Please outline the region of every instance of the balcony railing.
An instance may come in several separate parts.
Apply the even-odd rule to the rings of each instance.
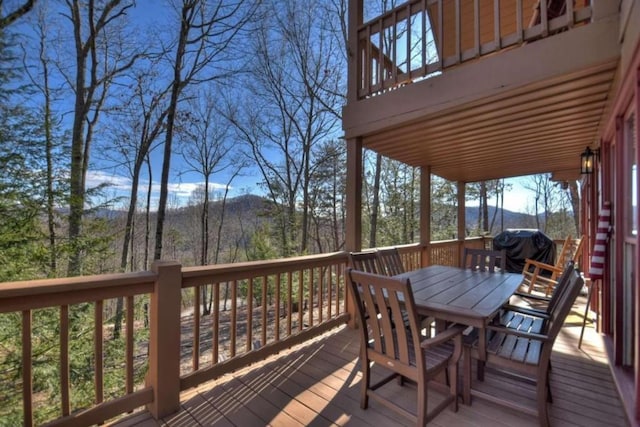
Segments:
[[[379,94],[422,79],[464,62],[508,48],[537,40],[588,22],[592,15],[588,0],[512,0],[508,1],[492,0],[411,0],[360,26],[357,30],[357,93],[359,99]]]
[[[100,423],[144,406],[157,418],[178,410],[180,392],[248,365],[320,334],[348,320],[345,284],[346,252],[285,259],[199,267],[182,267],[177,263],[159,262],[148,272],[4,283],[0,285],[0,331],[4,337],[15,337],[11,346],[5,341],[0,349],[0,376],[15,375],[17,385],[12,394],[0,392],[0,417],[27,426],[48,422],[52,425],[86,425]],[[463,241],[433,242],[430,251],[432,262],[456,266]],[[424,246],[413,244],[399,247],[406,269],[421,267]],[[123,306],[122,331],[118,337],[113,328],[119,298]],[[466,245],[484,245],[483,239],[472,239]],[[49,371],[47,389],[41,377]],[[22,400],[22,409],[9,403]]]

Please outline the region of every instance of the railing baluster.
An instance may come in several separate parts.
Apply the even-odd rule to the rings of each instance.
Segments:
[[[324,308],[323,301],[324,303],[323,292],[323,288],[324,280],[326,273],[328,269],[324,267],[319,267],[319,275],[318,298],[318,305],[319,319],[319,323],[323,323],[323,312]]]
[[[572,28],[573,27],[575,22],[574,11],[574,5],[572,0],[565,0],[566,8],[566,24],[568,28]]]
[[[480,54],[480,15],[479,0],[474,0],[474,45],[474,56],[478,57]]]
[[[455,46],[455,58],[456,64],[461,63],[462,47],[461,20],[461,13],[460,0],[455,0],[455,41],[456,39]]]
[[[516,20],[517,44],[521,44],[524,38],[523,29],[523,9],[522,0],[516,0]]]
[[[364,51],[364,58],[361,58],[364,74],[363,76],[365,93],[370,95],[373,76],[373,68],[372,47],[371,36],[372,38],[371,30],[371,26],[366,26],[366,43]]]
[[[412,51],[411,46],[412,36],[411,23],[412,19],[411,12],[411,4],[410,1],[407,5],[407,25],[406,32],[407,36],[406,47],[406,64],[407,62],[405,73],[408,75],[404,78],[411,78],[411,69],[412,71],[411,63],[411,59]]]
[[[214,296],[213,301],[214,305],[213,310],[212,333],[212,365],[218,364],[219,354],[219,336],[220,326],[219,322],[220,304],[220,283],[216,282],[214,285]]]
[[[69,326],[68,305],[62,305],[60,308],[60,373],[61,395],[61,408],[62,416],[66,416],[70,414],[69,378]]]
[[[336,313],[340,312],[340,283],[344,280],[345,276],[345,270],[344,268],[345,264],[340,264],[339,271],[339,273],[336,278],[337,284],[335,295],[336,299]]]
[[[304,269],[299,270],[298,285],[298,331],[301,331],[303,328],[303,315],[304,291],[303,287],[304,273]]]
[[[494,0],[494,40],[495,44],[494,50],[498,50],[502,48],[501,32],[500,9],[500,0]]]
[[[427,22],[428,18],[427,9],[427,0],[423,0],[421,6],[421,12],[422,20],[421,24],[422,29],[421,38],[421,48],[422,52],[421,63],[421,74],[426,76],[427,72],[428,64],[427,41]],[[433,29],[432,25],[430,22],[430,28]]]
[[[32,343],[31,339],[32,321],[32,317],[31,310],[24,310],[22,313],[22,371],[23,393],[23,420],[25,426],[33,426],[32,390]]]
[[[252,347],[253,333],[253,295],[255,279],[253,278],[249,278],[247,284],[248,283],[247,305],[246,310],[247,315],[246,318],[246,343],[245,348],[247,352],[251,351]]]
[[[274,339],[277,343],[280,339],[280,312],[281,308],[280,303],[280,297],[281,291],[280,293],[281,281],[281,273],[276,274],[275,302],[275,335]]]
[[[268,312],[267,297],[268,293],[267,290],[268,282],[266,274],[265,276],[262,276],[262,316],[261,323],[262,321],[261,330],[262,333],[261,338],[261,346],[266,345],[267,341],[267,316]]]
[[[95,301],[95,309],[94,314],[95,322],[95,340],[94,344],[95,368],[94,366],[95,374],[95,403],[99,403],[103,402],[104,396],[103,359],[103,300]]]
[[[392,82],[392,86],[398,83],[398,60],[397,51],[398,37],[397,33],[398,25],[397,9],[393,13],[393,21],[392,25],[393,31],[392,30],[393,35],[391,40],[389,40],[389,47],[391,50],[391,62],[389,65]],[[389,72],[385,73],[385,77]]]
[[[134,321],[135,323],[134,314],[134,296],[128,296],[126,300],[126,393],[133,393],[134,387]]]
[[[315,269],[310,267],[307,283],[308,281],[308,313],[309,321],[308,326],[311,327],[313,326],[313,306],[314,298],[313,300],[314,290],[314,273]]]
[[[232,297],[231,305],[230,334],[230,357],[234,357],[236,353],[236,346],[237,324],[237,281],[233,279],[232,284]]]
[[[443,47],[444,31],[443,4],[443,0],[438,0],[437,5],[438,3],[438,38],[437,42],[438,46],[438,52],[440,63],[440,68],[444,68],[444,64],[445,60],[444,55],[445,55]]]
[[[548,35],[548,21],[547,0],[540,0],[539,6],[541,19],[542,31],[542,36],[545,37]]]
[[[292,279],[292,272],[288,270],[287,275],[287,301],[288,305],[287,314],[287,336],[290,336],[292,332],[292,290],[293,286]]]
[[[199,368],[199,359],[200,337],[200,314],[201,294],[202,289],[207,285],[195,286],[194,289],[193,325],[192,350],[192,367],[193,371],[197,371]]]
[[[334,277],[338,277],[337,272],[337,266],[333,265],[328,267],[329,273],[329,277],[328,290],[327,288],[328,294],[327,298],[328,304],[328,318],[332,317],[333,292],[334,282]]]

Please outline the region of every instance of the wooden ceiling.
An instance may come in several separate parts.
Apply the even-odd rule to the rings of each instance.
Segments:
[[[557,180],[579,179],[580,155],[586,147],[597,148],[602,132],[609,102],[613,97],[620,56],[619,23],[617,15],[613,14],[550,36],[511,47],[444,69],[438,75],[405,84],[381,94],[350,101],[343,110],[343,127],[347,141],[361,141],[363,147],[416,167],[430,167],[432,173],[452,181],[470,182],[550,172]]]
[[[483,180],[550,172],[565,180],[579,178],[580,154],[587,146],[596,147],[600,123],[606,108],[616,70],[617,60],[590,69],[540,82],[425,117],[363,137],[363,146],[412,166],[431,166],[432,173],[452,181],[473,182]]]

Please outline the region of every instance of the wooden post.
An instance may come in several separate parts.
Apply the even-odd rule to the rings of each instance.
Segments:
[[[346,240],[345,245],[347,251],[360,251],[362,244],[362,143],[361,138],[347,140],[347,176],[346,199]],[[356,328],[356,319],[355,306],[350,292],[347,292],[345,298],[346,311],[350,314],[349,327]],[[345,283],[349,280],[346,276]]]
[[[462,259],[463,255],[466,236],[466,212],[465,197],[466,187],[465,182],[458,181],[457,184],[457,231],[457,236],[459,248],[458,259],[458,265],[461,266],[465,264]]]
[[[156,261],[152,266],[152,271],[158,275],[150,303],[150,331],[149,354],[149,369],[146,379],[146,385],[153,387],[154,401],[146,407],[155,419],[159,419],[165,416],[178,411],[180,407],[180,316],[181,294],[181,265],[175,262],[163,261]]]
[[[362,142],[360,138],[355,138],[347,141],[347,177],[346,200],[346,241],[345,243],[347,251],[359,251],[362,247]]]
[[[625,231],[624,226],[626,223],[624,208],[627,206],[623,183],[625,178],[624,173],[625,168],[617,165],[625,165],[624,122],[624,117],[620,115],[616,117],[616,144],[614,148],[615,163],[618,167],[615,168],[615,189],[614,200],[612,204],[612,217],[614,230],[612,232],[615,237],[615,243],[614,252],[619,260],[624,259],[625,239]],[[624,268],[624,262],[616,262],[614,268],[614,276],[616,279],[613,284],[612,295],[614,300],[612,313],[613,319],[613,358],[616,366],[622,365],[624,347],[623,314],[624,302],[623,298],[624,292],[623,286]]]
[[[431,169],[429,166],[421,167],[420,184],[420,242],[422,247],[421,258],[421,266],[424,267],[430,265],[431,261],[430,257],[431,227]]]
[[[362,65],[359,61],[359,50],[358,29],[363,22],[363,12],[364,14],[363,0],[349,0],[348,7],[348,61],[347,101],[349,104],[357,102],[358,98],[359,85],[361,80]],[[370,66],[367,63],[365,67]],[[371,58],[366,59],[370,61]]]

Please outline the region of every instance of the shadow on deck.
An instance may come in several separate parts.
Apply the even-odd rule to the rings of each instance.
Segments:
[[[366,411],[359,408],[360,374],[358,363],[359,337],[356,331],[343,326],[322,336],[265,361],[183,393],[181,411],[157,422],[146,411],[133,415],[113,424],[119,427],[135,426],[259,426],[263,425],[280,426],[313,425],[398,426],[412,425],[408,421],[372,401]],[[588,323],[582,349],[577,348],[585,297],[580,298],[555,344],[552,360],[551,384],[554,402],[551,406],[551,423],[555,426],[628,426],[621,402],[613,382],[601,338]],[[538,426],[536,418],[474,398],[471,406],[460,405],[457,414],[445,409],[429,426]],[[535,408],[535,388],[488,373],[484,384],[478,386],[492,393],[508,393]],[[416,391],[412,385],[393,385],[388,397],[406,403],[408,408],[415,408]],[[438,393],[430,391],[431,403],[439,400]]]

